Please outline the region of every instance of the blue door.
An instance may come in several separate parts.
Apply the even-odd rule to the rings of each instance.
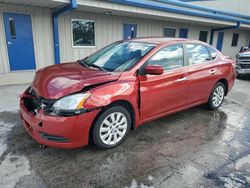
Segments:
[[[124,29],[123,33],[124,33],[123,39],[125,40],[133,38],[136,38],[137,34],[137,24],[124,24]]]
[[[220,52],[222,49],[223,43],[224,33],[225,32],[220,32],[218,33],[217,44],[217,48]]]
[[[6,38],[6,42],[8,50],[9,61],[10,65],[10,70],[12,71],[36,69],[35,63],[34,52],[33,39],[32,30],[31,19],[30,15],[13,13],[5,13],[3,14],[4,18],[4,22]]]
[[[180,28],[179,33],[179,37],[182,38],[187,38],[188,34],[188,29],[184,28]]]

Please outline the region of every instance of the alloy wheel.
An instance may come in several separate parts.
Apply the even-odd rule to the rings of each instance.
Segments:
[[[214,106],[216,107],[220,106],[224,98],[224,93],[225,95],[224,87],[220,85],[214,90],[212,101]]]
[[[110,114],[109,114],[103,121],[100,127],[99,133],[100,135],[101,141],[105,144],[110,145],[114,145],[118,143],[125,135],[128,127],[128,122],[126,117],[123,113],[119,112],[115,112]]]

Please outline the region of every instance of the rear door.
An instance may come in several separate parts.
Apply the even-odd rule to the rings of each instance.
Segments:
[[[189,67],[188,79],[187,84],[188,86],[187,105],[190,106],[206,102],[207,99],[215,83],[218,79],[218,71],[217,65],[215,59],[213,60],[208,50],[208,48],[202,45],[198,44],[185,44],[185,46],[188,62],[189,64],[188,69]]]
[[[161,75],[144,75],[146,74],[139,75],[140,89],[140,99],[141,105],[140,110],[142,121],[146,121],[162,115],[166,113],[171,112],[186,106],[187,85],[186,84],[187,67],[184,66],[184,61],[183,44],[178,44],[165,47],[161,49],[157,52],[149,59],[145,65],[160,65],[164,68],[165,72]]]

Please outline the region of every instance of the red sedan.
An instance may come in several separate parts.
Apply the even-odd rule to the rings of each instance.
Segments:
[[[116,42],[102,49],[85,59],[75,62],[49,66],[38,71],[31,85],[23,94],[20,101],[20,114],[26,130],[36,141],[43,145],[64,148],[74,148],[87,145],[91,139],[98,148],[106,149],[114,147],[121,143],[130,131],[147,122],[202,104],[206,104],[210,110],[216,110],[222,103],[224,98],[233,86],[235,78],[235,61],[223,55],[212,46],[195,40],[163,38],[142,38]]]

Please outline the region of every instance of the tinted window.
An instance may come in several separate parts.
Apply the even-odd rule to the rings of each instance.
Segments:
[[[232,39],[231,47],[232,46],[237,46],[238,42],[239,34],[238,33],[234,33]]]
[[[72,20],[72,24],[73,42],[73,46],[95,46],[95,21],[87,20]]]
[[[153,48],[156,46],[154,44],[139,42],[118,42],[113,44],[112,44],[102,49],[83,60],[81,62],[83,65],[91,67],[99,67],[100,69],[104,69],[108,71],[125,71],[132,67],[134,65],[147,53]]]
[[[206,31],[200,31],[199,38],[200,41],[207,42],[208,32]]]
[[[11,38],[14,39],[16,38],[16,32],[14,18],[9,18],[9,22],[10,30]]]
[[[183,67],[184,65],[184,63],[183,48],[181,44],[179,45],[174,45],[166,47],[160,50],[152,57],[148,60],[148,65],[160,65],[166,70],[174,69],[176,68]]]
[[[186,46],[188,55],[189,63],[190,65],[202,63],[208,61],[206,60],[210,60],[210,56],[207,50],[207,48],[201,45],[191,44],[187,44]]]
[[[176,29],[172,28],[164,28],[164,37],[175,37],[175,35]]]

